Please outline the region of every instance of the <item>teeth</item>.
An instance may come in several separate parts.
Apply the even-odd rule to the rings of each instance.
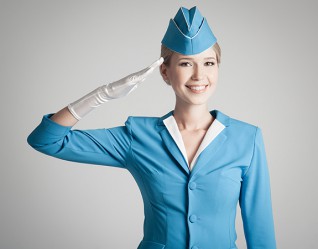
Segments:
[[[195,90],[202,90],[206,87],[205,86],[201,86],[193,87],[189,86],[190,89]]]

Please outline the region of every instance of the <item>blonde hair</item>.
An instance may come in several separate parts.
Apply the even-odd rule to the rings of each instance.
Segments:
[[[171,50],[162,44],[161,47],[161,57],[165,58],[163,63],[167,66],[171,65],[170,64],[170,61],[171,57],[175,52]],[[212,46],[212,47],[216,54],[217,64],[219,65],[221,62],[221,49],[217,42]]]

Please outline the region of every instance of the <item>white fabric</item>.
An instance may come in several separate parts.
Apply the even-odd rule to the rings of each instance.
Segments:
[[[162,121],[164,122],[164,123],[175,142],[180,150],[187,163],[190,170],[193,168],[196,162],[199,155],[217,136],[225,127],[219,120],[215,119],[214,120],[209,128],[206,133],[193,159],[190,166],[189,165],[186,149],[184,144],[183,139],[175,119],[173,115],[171,115]]]
[[[162,64],[164,60],[162,56],[157,60],[145,69],[129,75],[117,81],[110,83],[104,85],[99,87],[77,100],[67,106],[68,109],[74,117],[78,120],[82,119],[86,115],[94,109],[98,107],[107,101],[123,97],[129,94],[136,89],[139,84],[144,81],[149,74],[150,74],[158,67]]]

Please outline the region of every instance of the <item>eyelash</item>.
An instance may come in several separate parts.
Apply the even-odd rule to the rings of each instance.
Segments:
[[[178,65],[183,67],[187,64],[191,64],[188,62],[183,62]],[[207,62],[204,64],[211,64],[209,65],[207,66],[213,66],[216,64],[213,62]]]

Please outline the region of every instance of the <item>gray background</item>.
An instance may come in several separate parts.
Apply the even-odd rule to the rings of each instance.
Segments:
[[[168,25],[169,18],[173,17],[180,6],[190,7],[197,5],[208,21],[218,39],[223,53],[217,90],[209,102],[210,109],[218,109],[230,116],[260,126],[263,132],[271,177],[273,207],[278,248],[314,248],[317,243],[317,181],[317,85],[317,2],[311,1],[132,1],[0,1],[0,38],[1,122],[0,222],[0,248],[5,249],[136,248],[142,238],[143,206],[139,190],[128,170],[69,162],[46,156],[33,150],[26,142],[27,135],[39,124],[43,114],[55,112],[102,84],[119,79],[150,64],[159,57],[161,40]],[[107,103],[80,121],[74,128],[81,129],[90,129],[122,125],[129,115],[161,116],[174,108],[175,99],[173,90],[164,84],[157,69],[146,81],[127,97]],[[237,220],[238,248],[246,248],[239,214]]]

